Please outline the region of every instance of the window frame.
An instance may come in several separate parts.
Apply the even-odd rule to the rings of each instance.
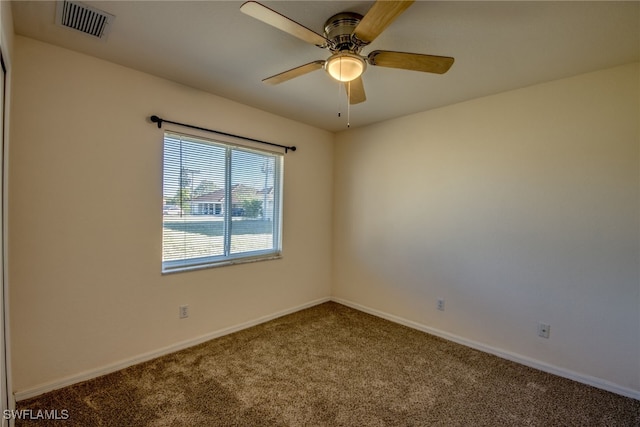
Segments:
[[[224,136],[213,138],[181,131],[165,127],[162,143],[162,190],[164,202],[166,140],[168,136],[174,139],[185,138],[191,142],[225,148],[224,183],[225,196],[221,206],[223,214],[223,254],[164,261],[165,242],[164,227],[165,218],[162,214],[163,224],[161,274],[167,274],[261,261],[278,259],[282,258],[284,161],[284,152],[266,149],[250,143],[239,143],[233,138]],[[270,156],[274,159],[273,182],[273,213],[270,221],[273,225],[272,244],[270,248],[237,253],[233,253],[231,249],[232,229],[233,221],[232,176],[232,155],[234,151]],[[184,206],[180,206],[181,212]]]

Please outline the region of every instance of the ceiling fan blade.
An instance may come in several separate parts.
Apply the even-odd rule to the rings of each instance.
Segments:
[[[262,80],[265,84],[275,85],[303,75],[319,69],[323,68],[325,61],[323,60],[317,60],[289,70],[283,72],[270,77],[266,78]]]
[[[280,30],[290,34],[302,40],[320,47],[327,46],[329,42],[321,35],[298,23],[279,13],[255,1],[247,1],[240,8],[241,12],[270,25]]]
[[[362,102],[366,101],[366,97],[363,82],[362,77],[358,77],[358,78],[349,82],[344,83],[347,93],[349,97],[349,102],[351,105],[358,104]]]
[[[454,58],[450,57],[439,56],[410,53],[377,50],[370,53],[367,58],[369,64],[376,66],[395,68],[442,74],[446,73],[450,68],[454,62]]]
[[[410,6],[414,3],[414,0],[394,1],[378,0],[362,19],[355,29],[353,34],[362,42],[369,43],[379,36],[390,24]]]

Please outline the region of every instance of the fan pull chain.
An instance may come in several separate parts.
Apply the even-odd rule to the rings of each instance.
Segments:
[[[341,117],[341,111],[340,92],[340,82],[338,85],[338,117]],[[340,59],[339,64],[339,70],[340,80],[341,82],[342,73],[341,75],[342,67],[342,62]]]
[[[351,127],[350,126],[350,109],[351,89],[351,81],[347,82],[347,128]],[[342,77],[341,73],[342,67],[342,60],[340,60],[340,79],[342,82]]]
[[[348,88],[347,99],[347,128],[351,127],[350,126],[350,119],[351,91],[351,82],[350,80],[347,84]]]
[[[338,113],[338,118],[342,117],[341,116],[341,97],[340,99],[341,91],[341,85],[338,81],[338,96],[337,98],[338,102],[337,109]]]

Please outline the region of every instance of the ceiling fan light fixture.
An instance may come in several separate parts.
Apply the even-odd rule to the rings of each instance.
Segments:
[[[332,78],[342,82],[346,82],[354,80],[361,76],[366,67],[366,63],[364,59],[358,55],[350,53],[341,52],[333,55],[326,61],[325,69]]]

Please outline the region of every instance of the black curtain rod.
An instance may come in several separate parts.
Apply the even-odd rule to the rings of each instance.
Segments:
[[[151,122],[156,123],[158,128],[162,128],[162,123],[164,122],[199,130],[218,134],[231,137],[238,138],[245,140],[277,147],[284,148],[286,153],[290,150],[295,152],[297,148],[294,146],[286,146],[256,139],[237,135],[220,131],[210,129],[206,128],[174,121],[163,119],[153,114],[150,118]]]

